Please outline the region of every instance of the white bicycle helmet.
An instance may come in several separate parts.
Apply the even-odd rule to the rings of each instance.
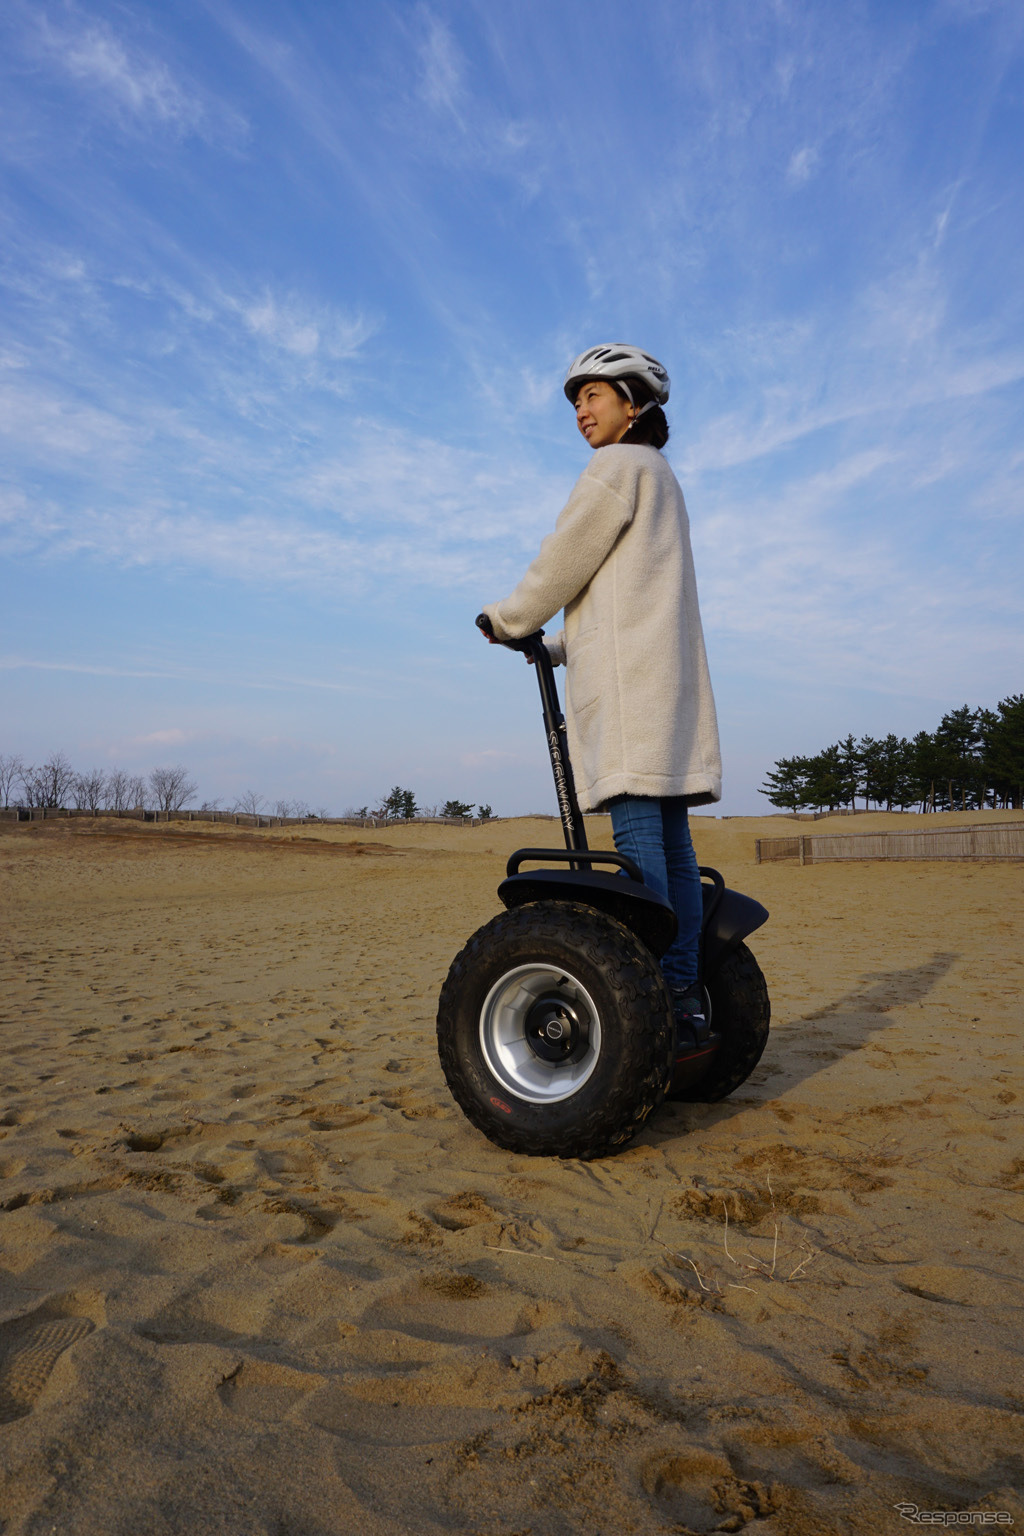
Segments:
[[[669,397],[670,381],[665,368],[649,354],[632,345],[615,343],[594,346],[581,353],[570,366],[563,386],[566,397],[573,405],[582,383],[595,379],[614,381],[627,395],[631,404],[635,404],[626,379],[638,378],[650,391],[656,404],[663,406]]]

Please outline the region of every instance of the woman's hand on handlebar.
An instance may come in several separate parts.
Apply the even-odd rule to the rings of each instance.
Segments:
[[[476,618],[475,623],[489,643],[503,645],[511,649],[519,651],[526,655],[528,664],[533,664],[534,659],[530,652],[530,645],[533,640],[539,640],[543,635],[543,630],[537,631],[535,635],[528,636],[521,640],[509,639],[504,641],[497,638],[494,633],[492,622],[488,614],[481,612]]]

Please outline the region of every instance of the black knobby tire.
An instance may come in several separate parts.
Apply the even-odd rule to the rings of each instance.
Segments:
[[[693,1102],[714,1102],[725,1098],[747,1079],[760,1060],[768,1039],[770,1019],[770,1001],[766,982],[757,961],[745,944],[741,943],[728,953],[717,969],[705,982],[711,1005],[711,1028],[722,1039],[706,1073],[697,1081],[669,1093],[669,1098]]]
[[[673,1037],[670,1000],[658,964],[646,947],[618,920],[582,904],[551,901],[528,904],[501,914],[475,933],[452,963],[440,996],[437,1019],[438,1054],[450,1090],[469,1120],[499,1147],[522,1154],[592,1159],[618,1149],[630,1140],[664,1096],[670,1071]],[[566,1035],[556,1046],[547,1042],[545,1020]],[[537,1053],[570,1048],[574,1051],[561,1061]]]

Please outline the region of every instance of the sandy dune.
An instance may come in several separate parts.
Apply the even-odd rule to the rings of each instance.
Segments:
[[[0,1521],[3,1536],[326,1535],[470,1532],[475,1536],[611,1536],[742,1530],[774,1536],[867,1536],[911,1528],[894,1507],[1004,1510],[1024,1524],[1022,1189],[1021,991],[1024,870],[1018,865],[754,866],[754,838],[787,830],[785,821],[696,820],[699,856],[771,908],[771,922],[751,941],[773,991],[773,1038],[753,1080],[720,1106],[667,1105],[626,1153],[594,1164],[515,1158],[489,1145],[452,1104],[438,1066],[432,1030],[436,996],[452,955],[497,906],[493,890],[513,846],[559,841],[557,822],[271,833],[50,823],[2,828],[4,1084],[0,1119]]]

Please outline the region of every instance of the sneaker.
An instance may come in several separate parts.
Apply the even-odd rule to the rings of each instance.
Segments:
[[[698,985],[683,989],[671,988],[672,1009],[676,1030],[676,1057],[693,1049],[707,1037],[708,1027],[702,990]]]

